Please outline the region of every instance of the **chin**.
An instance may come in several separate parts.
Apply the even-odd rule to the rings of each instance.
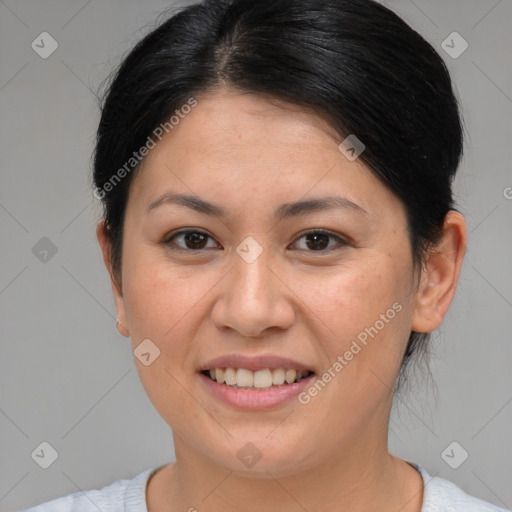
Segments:
[[[214,464],[222,467],[227,471],[232,472],[238,476],[267,479],[272,478],[281,478],[293,475],[306,470],[308,465],[312,463],[311,459],[304,454],[304,444],[292,442],[288,437],[288,444],[282,440],[277,440],[264,439],[268,433],[268,429],[264,435],[258,438],[253,437],[251,442],[248,437],[237,437],[223,444],[217,443],[210,443],[205,447],[207,451],[203,452]],[[215,452],[210,451],[212,446],[216,446]]]

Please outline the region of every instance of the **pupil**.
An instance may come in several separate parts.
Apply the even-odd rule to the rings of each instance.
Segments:
[[[196,232],[191,232],[193,233],[187,233],[185,236],[186,241],[188,246],[190,241],[192,248],[200,249],[202,248],[201,243],[207,238],[204,234]],[[199,244],[199,247],[196,245]]]
[[[310,239],[315,239],[314,246],[313,244],[313,249],[323,249],[327,247],[328,245],[328,235],[320,233],[316,233],[318,234],[311,234],[307,235],[307,239],[312,240]],[[318,237],[322,237],[324,238],[324,242],[327,241],[324,244],[320,243],[321,247],[318,246]],[[307,246],[311,248],[309,245]]]

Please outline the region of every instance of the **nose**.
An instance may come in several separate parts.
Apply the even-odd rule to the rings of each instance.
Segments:
[[[273,262],[274,258],[268,251],[264,250],[255,261],[248,262],[235,253],[233,257],[233,266],[224,278],[221,292],[212,311],[212,319],[217,328],[221,330],[232,329],[245,337],[262,337],[265,331],[275,329],[288,329],[293,324],[295,315],[292,300],[293,294],[284,282],[276,266]]]

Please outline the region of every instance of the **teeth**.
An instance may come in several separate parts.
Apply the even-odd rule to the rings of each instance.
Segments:
[[[220,383],[224,383],[229,386],[239,388],[251,388],[262,389],[269,388],[273,386],[280,386],[286,383],[291,384],[301,380],[308,375],[309,371],[298,371],[294,369],[277,368],[273,370],[269,369],[260,370],[253,372],[250,370],[241,368],[237,369],[233,368],[217,368],[209,370],[209,374],[212,379]]]
[[[257,388],[264,388],[271,387],[273,383],[272,373],[269,369],[265,369],[254,372],[254,380],[253,385]]]
[[[252,387],[254,382],[253,373],[252,371],[245,369],[238,369],[236,375],[236,382],[237,386],[242,387]]]
[[[222,369],[218,368],[215,369],[216,378],[217,382],[222,383],[224,382],[224,373]]]
[[[284,384],[285,380],[285,371],[283,368],[279,368],[272,371],[272,384],[275,385],[280,385]]]
[[[289,384],[294,382],[296,378],[297,374],[296,370],[292,369],[290,369],[286,371],[285,378],[286,382]]]
[[[231,368],[226,368],[224,375],[225,383],[232,386],[237,384],[237,373],[235,369]]]

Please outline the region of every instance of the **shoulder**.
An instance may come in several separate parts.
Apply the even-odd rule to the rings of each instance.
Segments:
[[[129,512],[133,511],[142,512],[147,512],[145,495],[146,485],[149,478],[156,469],[147,469],[132,479],[126,479],[118,480],[100,489],[96,489],[81,491],[51,500],[20,512],[96,512],[99,510],[107,510],[110,512]]]
[[[497,506],[470,495],[466,493],[454,483],[441,477],[432,476],[422,467],[417,464],[409,462],[421,473],[424,483],[424,497],[421,512],[511,512],[508,510]]]

